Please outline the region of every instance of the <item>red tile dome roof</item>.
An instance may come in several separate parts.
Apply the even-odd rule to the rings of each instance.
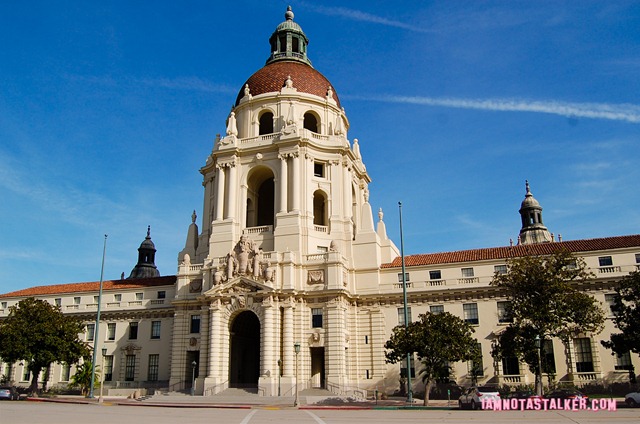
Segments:
[[[244,88],[247,83],[250,90],[250,94],[254,96],[261,94],[273,92],[279,92],[285,84],[286,79],[290,76],[293,82],[293,87],[300,92],[311,94],[324,98],[330,85],[333,91],[333,98],[340,108],[340,102],[334,87],[331,84],[326,77],[312,67],[303,63],[291,61],[276,61],[268,64],[253,74],[242,86],[238,94],[236,101],[236,106],[244,96]]]

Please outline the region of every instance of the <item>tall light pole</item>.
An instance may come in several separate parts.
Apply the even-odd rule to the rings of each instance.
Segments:
[[[295,374],[296,378],[295,389],[295,395],[294,406],[298,406],[299,404],[299,398],[298,377],[298,355],[300,351],[300,343],[296,342],[294,345],[294,349],[296,357],[295,368],[296,366]]]
[[[94,346],[92,358],[92,369],[91,376],[90,389],[88,397],[90,398],[94,398],[95,370],[95,366],[97,358],[97,354],[99,343],[99,327],[101,308],[102,298],[103,284],[104,268],[106,249],[106,244],[108,235],[104,234],[104,239],[102,261],[100,278],[99,291],[97,310],[97,314],[94,329],[94,336],[93,338]]]
[[[190,394],[192,396],[194,396],[195,392],[195,369],[197,365],[197,363],[198,362],[194,361],[191,363],[192,369],[192,382]]]
[[[405,263],[404,252],[403,233],[402,216],[402,202],[398,202],[399,208],[400,236],[402,283],[403,293],[404,324],[405,332],[408,328],[409,321],[408,316],[407,294],[406,283]],[[410,405],[413,403],[412,392],[411,367],[411,352],[407,352],[406,362],[407,366],[407,401]]]
[[[101,372],[100,391],[99,398],[99,403],[103,403],[103,388],[105,375],[104,366],[104,360],[107,352],[107,348],[102,348],[101,370]]]
[[[536,333],[535,340],[535,344],[537,352],[538,368],[536,378],[536,394],[542,398],[543,393],[542,380],[542,368],[541,355],[542,341],[539,335]]]

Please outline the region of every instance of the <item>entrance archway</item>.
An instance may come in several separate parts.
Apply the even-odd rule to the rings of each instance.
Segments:
[[[260,323],[258,317],[252,311],[245,311],[237,315],[233,322],[231,327],[230,344],[230,368],[229,383],[230,387],[247,388],[252,388],[257,387],[258,383],[260,368]]]

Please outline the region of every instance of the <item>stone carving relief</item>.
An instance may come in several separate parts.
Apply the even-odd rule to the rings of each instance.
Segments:
[[[275,279],[276,268],[272,266],[270,261],[264,258],[264,253],[248,236],[242,235],[234,247],[226,256],[223,263],[217,266],[213,272],[213,287],[239,276],[248,276],[257,281],[273,282]]]
[[[324,284],[325,280],[324,275],[324,270],[309,270],[308,273],[308,281],[307,279],[308,284]]]

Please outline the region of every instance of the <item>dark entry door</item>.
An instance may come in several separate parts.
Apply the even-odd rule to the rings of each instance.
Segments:
[[[234,320],[231,328],[230,353],[230,372],[229,381],[230,387],[249,388],[257,388],[260,368],[260,323],[258,318],[252,311],[244,311],[237,316]]]

